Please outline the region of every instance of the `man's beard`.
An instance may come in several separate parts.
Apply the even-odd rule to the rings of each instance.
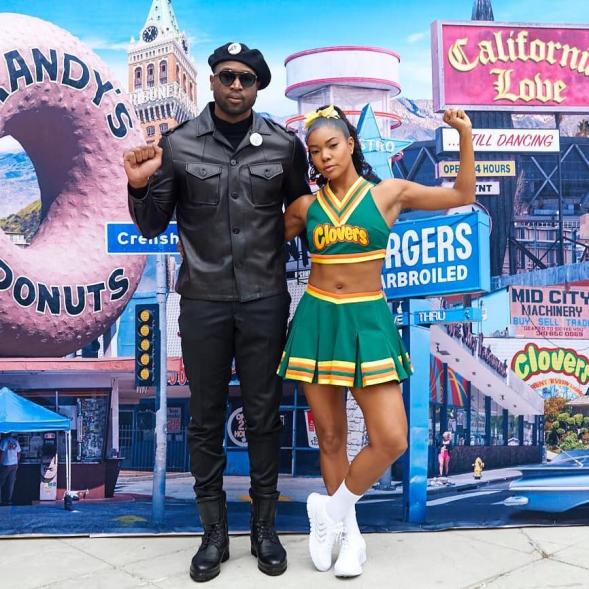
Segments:
[[[251,100],[244,99],[241,103],[237,104],[233,104],[226,99],[222,99],[218,97],[214,97],[217,105],[222,111],[229,115],[236,116],[243,114],[249,111],[253,106],[256,100],[256,96]]]

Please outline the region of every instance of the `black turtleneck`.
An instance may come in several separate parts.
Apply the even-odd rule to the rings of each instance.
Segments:
[[[216,129],[230,142],[234,150],[236,149],[251,127],[253,120],[253,111],[250,116],[242,121],[235,123],[230,123],[216,116],[214,110],[214,103],[210,103],[210,107],[211,115]]]

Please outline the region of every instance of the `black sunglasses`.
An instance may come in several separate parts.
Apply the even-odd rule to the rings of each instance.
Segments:
[[[236,78],[238,78],[240,83],[243,88],[251,88],[255,84],[258,79],[256,75],[250,72],[235,72],[231,70],[223,70],[213,75],[219,79],[219,80],[224,86],[229,87],[233,84]]]

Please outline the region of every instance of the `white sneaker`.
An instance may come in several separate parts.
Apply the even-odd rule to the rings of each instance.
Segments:
[[[349,534],[344,532],[342,538],[341,547],[338,558],[334,567],[334,573],[336,577],[354,577],[362,574],[362,566],[366,561],[366,544],[364,538],[359,533]]]
[[[326,511],[326,503],[330,497],[325,495],[321,495],[317,493],[311,493],[307,500],[307,509],[310,525],[309,548],[311,558],[316,568],[320,571],[326,571],[330,569],[332,564],[332,549],[341,531],[343,526],[342,522],[336,522],[331,519]]]

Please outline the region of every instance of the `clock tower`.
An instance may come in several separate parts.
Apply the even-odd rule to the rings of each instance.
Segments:
[[[189,48],[186,34],[180,31],[172,5],[172,0],[152,0],[151,8],[137,40],[131,39],[128,53],[129,91],[136,113],[140,119],[147,143],[157,143],[163,132],[197,115],[197,106],[196,67],[189,54]]]

